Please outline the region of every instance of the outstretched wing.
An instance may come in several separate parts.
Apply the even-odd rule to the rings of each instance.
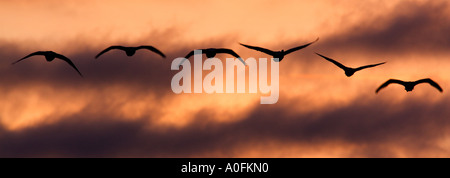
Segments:
[[[349,68],[340,63],[332,59],[322,55],[318,53],[315,53],[318,55],[327,60],[331,62],[340,68],[345,70],[345,69]]]
[[[164,58],[166,57],[161,51],[157,49],[152,46],[140,46],[136,48],[139,49],[145,49],[149,50],[158,54]]]
[[[229,54],[235,57],[241,61],[244,65],[247,65],[244,61],[237,53],[230,49],[220,48],[218,49],[216,49],[216,53],[224,53]]]
[[[387,62],[383,62],[381,63],[375,64],[363,66],[355,69],[356,71],[363,70],[363,69],[375,67],[379,65],[385,64]]]
[[[179,66],[181,66],[183,62],[195,54],[194,53],[195,50],[194,50],[190,52],[185,56],[185,58],[180,62]]]
[[[377,94],[381,89],[382,89],[393,83],[397,83],[398,84],[403,85],[406,83],[400,80],[395,79],[391,79],[387,81],[380,86],[376,91]]]
[[[194,50],[192,51],[185,56],[186,60],[187,59],[194,55],[194,51],[196,50]]]
[[[126,48],[122,46],[111,46],[107,48],[102,51],[97,55],[96,56],[95,58],[97,58],[101,56],[103,54],[113,49],[118,49],[123,50]]]
[[[240,43],[240,45],[241,45],[250,49],[251,49],[265,53],[272,56],[274,55],[274,52],[268,49],[263,48],[254,46],[247,45]]]
[[[83,77],[83,76],[79,70],[77,68],[73,62],[68,58],[60,54],[55,53],[55,57],[67,62],[70,66],[71,66],[78,72],[81,77]]]
[[[286,55],[293,52],[304,48],[318,41],[319,39],[318,37],[316,40],[307,44],[300,46],[292,48],[286,51],[285,54]]]
[[[17,63],[23,60],[32,56],[39,55],[44,55],[48,52],[42,51],[39,51],[32,53],[16,61],[12,63],[12,65]]]
[[[428,78],[426,79],[422,79],[415,82],[413,83],[417,84],[424,83],[428,83],[432,86],[439,90],[441,92],[443,92],[443,89],[439,86],[441,85],[439,85],[434,81]]]

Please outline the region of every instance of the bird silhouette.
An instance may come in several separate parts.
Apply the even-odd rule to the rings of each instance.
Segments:
[[[207,58],[212,58],[216,56],[216,54],[220,53],[229,54],[235,57],[241,61],[244,65],[247,65],[244,61],[237,53],[230,49],[222,48],[210,48],[206,49],[198,49],[202,51],[202,54],[205,54]],[[179,65],[180,65],[186,60],[190,57],[194,55],[194,51],[196,50],[194,50],[192,51],[186,55],[186,57],[181,61]]]
[[[348,77],[351,77],[356,72],[367,68],[371,68],[380,65],[387,63],[385,62],[384,62],[376,64],[369,65],[363,66],[356,68],[352,68],[345,66],[342,64],[332,59],[322,55],[318,53],[315,53],[318,55],[331,62],[337,66],[345,71],[345,75]]]
[[[17,60],[17,61],[12,63],[12,65],[13,65],[23,60],[36,55],[41,55],[45,56],[46,60],[49,62],[53,61],[56,58],[58,58],[66,62],[76,70],[79,74],[79,75],[83,77],[83,76],[81,73],[70,59],[60,54],[56,53],[52,51],[38,51],[33,53],[32,53],[28,55],[21,59]]]
[[[110,46],[99,53],[95,58],[97,58],[101,56],[103,54],[111,50],[116,49],[125,51],[126,55],[129,56],[133,56],[136,52],[136,51],[141,49],[145,49],[149,50],[158,54],[164,58],[166,57],[162,52],[152,46],[143,46],[133,47],[115,46]]]
[[[376,91],[377,94],[381,89],[382,89],[393,83],[399,84],[404,86],[406,91],[409,92],[413,90],[416,85],[423,83],[427,83],[434,87],[441,92],[443,92],[443,89],[434,81],[428,78],[424,79],[423,79],[415,81],[403,81],[395,79],[391,79],[382,84]]]
[[[319,39],[318,37],[316,40],[307,44],[300,46],[292,48],[286,51],[283,50],[279,51],[274,51],[260,47],[253,46],[247,45],[240,43],[240,45],[241,45],[250,49],[251,49],[265,53],[272,56],[274,61],[279,62],[283,59],[286,55],[296,51],[304,48],[318,41]]]

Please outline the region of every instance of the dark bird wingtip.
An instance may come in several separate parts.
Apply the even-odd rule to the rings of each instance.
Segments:
[[[25,57],[18,60],[11,63],[11,65],[13,65],[25,59],[25,58]]]
[[[381,88],[378,88],[375,92],[375,94],[378,94],[380,92]]]

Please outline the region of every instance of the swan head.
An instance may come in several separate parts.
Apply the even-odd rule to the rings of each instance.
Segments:
[[[347,77],[352,77],[350,76],[354,75],[355,71],[347,70],[346,69],[345,74]]]
[[[127,50],[126,53],[127,56],[133,56],[135,54],[136,50]]]
[[[280,52],[276,52],[273,56],[275,62],[281,62],[279,61],[283,60],[284,56],[284,52],[282,51],[278,51]],[[278,60],[275,60],[276,59]]]
[[[215,57],[216,53],[212,52],[207,52],[206,55],[207,58],[211,58]]]
[[[405,89],[407,92],[411,92],[414,88],[414,86],[405,86]]]
[[[49,62],[53,61],[55,58],[54,56],[46,55],[45,54],[46,61]]]

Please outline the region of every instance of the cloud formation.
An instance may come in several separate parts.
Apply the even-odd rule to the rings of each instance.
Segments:
[[[330,51],[338,50],[353,51],[361,51],[377,53],[388,53],[399,54],[416,52],[425,53],[447,53],[450,46],[450,38],[447,32],[450,30],[450,25],[445,22],[450,20],[450,15],[449,3],[446,1],[420,2],[408,1],[402,1],[388,12],[380,16],[369,18],[366,21],[362,21],[358,24],[347,28],[343,31],[337,31],[323,40],[320,46]]]
[[[450,123],[447,119],[450,113],[444,109],[449,103],[447,98],[434,103],[427,103],[421,100],[409,99],[400,103],[392,103],[380,100],[372,101],[362,99],[351,104],[325,113],[318,111],[310,113],[291,115],[284,115],[286,108],[281,106],[266,106],[262,105],[252,111],[248,117],[238,122],[222,124],[210,122],[206,118],[214,117],[206,111],[199,112],[196,117],[196,121],[181,129],[152,129],[148,119],[143,118],[129,122],[124,118],[96,118],[80,113],[64,118],[59,122],[18,131],[7,131],[2,128],[0,140],[0,156],[6,157],[64,156],[75,157],[108,157],[112,156],[131,157],[194,157],[216,152],[218,156],[228,157],[238,155],[235,150],[252,150],[252,142],[257,145],[276,141],[283,144],[278,145],[277,149],[284,150],[283,145],[299,144],[306,149],[336,142],[344,143],[336,147],[358,145],[349,155],[339,155],[346,157],[412,157],[445,156],[450,153],[440,143],[448,133]],[[308,157],[308,154],[298,154],[298,156]],[[392,111],[392,106],[398,109]],[[334,148],[328,148],[331,153]],[[401,154],[396,152],[402,150]]]

